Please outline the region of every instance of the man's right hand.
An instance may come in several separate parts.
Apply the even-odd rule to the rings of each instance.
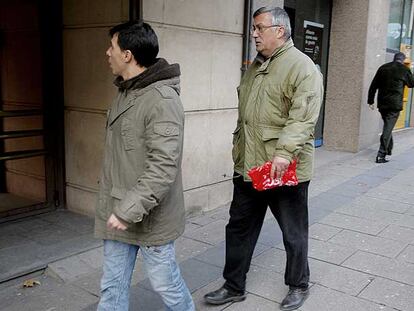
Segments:
[[[371,110],[375,110],[375,108],[374,104],[369,104],[369,107]]]

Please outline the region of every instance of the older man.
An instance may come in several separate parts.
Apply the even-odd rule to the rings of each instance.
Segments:
[[[289,286],[289,292],[281,304],[281,310],[293,310],[299,308],[304,302],[308,295],[309,270],[307,257],[308,247],[308,187],[313,168],[314,140],[314,129],[319,113],[323,95],[323,81],[320,73],[310,58],[295,48],[291,39],[291,29],[288,15],[283,9],[262,7],[255,12],[251,33],[254,39],[258,55],[243,77],[239,89],[239,113],[233,141],[234,181],[234,192],[230,212],[230,219],[226,229],[226,261],[223,274],[226,283],[220,288],[205,295],[205,300],[212,304],[220,304],[245,300],[246,275],[249,269],[252,256],[263,223],[268,205],[282,230],[287,259],[285,274],[285,284]],[[283,175],[292,160],[298,161],[297,176],[300,183],[296,186],[275,188],[261,192],[254,189],[247,174],[248,170],[267,161],[272,161],[272,173],[276,179]]]

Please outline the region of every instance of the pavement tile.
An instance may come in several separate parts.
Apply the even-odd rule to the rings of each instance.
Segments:
[[[374,254],[358,251],[344,262],[342,266],[374,275],[386,278],[411,285],[414,285],[414,265],[400,260],[394,259],[389,258]]]
[[[280,229],[278,225],[274,220],[270,219],[269,220],[265,222],[261,230],[258,240],[259,243],[272,247],[278,244],[282,241],[282,234]]]
[[[193,231],[189,234],[185,234],[185,237],[212,245],[217,245],[225,239],[225,226],[227,225],[227,221],[220,219],[219,220],[215,220],[209,224],[205,225],[199,229]]]
[[[391,307],[403,311],[409,311],[413,310],[414,302],[414,286],[412,286],[389,280],[381,278],[375,278],[372,283],[363,290],[359,296],[368,300]]]
[[[103,273],[102,269],[97,269],[95,271],[79,277],[68,282],[67,283],[73,286],[75,286],[81,288],[86,291],[96,296],[100,296],[100,283]],[[135,285],[131,283],[131,286]]]
[[[349,205],[367,208],[371,208],[375,209],[380,210],[390,211],[398,213],[405,213],[411,206],[410,204],[397,202],[395,201],[391,201],[387,199],[381,199],[372,197],[362,196],[357,198]]]
[[[165,310],[165,307],[160,296],[156,293],[151,290],[135,285],[131,287],[130,298],[130,310],[134,310],[157,311],[161,311]]]
[[[288,288],[285,284],[283,274],[271,271],[268,269],[256,266],[251,266],[250,270],[247,276],[246,290],[250,293],[252,293],[261,297],[280,303],[288,292]]]
[[[397,258],[397,259],[402,260],[406,262],[414,264],[414,245],[408,245],[401,253]]]
[[[77,278],[83,275],[93,272],[95,269],[80,260],[79,256],[70,256],[72,257],[65,258],[61,260],[48,264],[47,273],[52,276],[57,277],[65,282],[68,282]]]
[[[345,268],[340,266],[317,260],[311,258],[309,259],[310,273],[310,281],[324,286],[350,295],[355,296],[372,281],[373,277],[371,275]]]
[[[80,233],[85,234],[93,231],[94,225],[94,218],[72,212],[65,210],[59,210],[52,213],[47,213],[37,216],[41,220],[48,222],[53,225],[60,226],[65,228],[70,229],[76,228],[76,231]]]
[[[404,227],[406,227],[414,229],[414,216],[406,215],[405,214],[402,218],[394,222],[397,225]]]
[[[329,240],[331,238],[342,230],[338,228],[318,223],[313,223],[309,228],[309,237],[315,239],[325,241]]]
[[[310,290],[310,294],[309,298],[305,301],[304,305],[298,310],[301,311],[396,311],[382,305],[349,295],[318,285],[313,285]]]
[[[366,193],[366,197],[371,197],[379,199],[387,200],[395,202],[410,204],[410,203],[414,202],[414,196],[410,195],[410,194],[398,192],[396,191],[392,191],[388,189],[378,187],[373,189],[372,189]]]
[[[309,221],[309,225],[312,225],[316,223],[320,220],[324,218],[331,213],[332,213],[332,211],[321,208],[315,207],[309,207],[308,212]]]
[[[246,300],[239,302],[231,304],[229,307],[224,310],[229,311],[242,311],[240,310],[247,311],[274,311],[279,309],[279,304],[273,301],[268,300],[259,296],[257,296],[253,294],[247,294]]]
[[[21,284],[11,287],[1,291],[0,296],[1,305],[0,310],[14,311],[29,310],[47,310],[78,311],[96,302],[98,298],[78,288],[58,281],[50,277],[45,276],[36,278],[34,278],[42,283],[31,288],[23,288]]]
[[[404,242],[409,243],[413,243],[414,239],[414,229],[395,225],[390,225],[377,235],[385,238]]]
[[[341,206],[350,203],[354,198],[354,194],[352,197],[331,192],[332,191],[328,191],[310,199],[309,202],[309,207],[312,208],[322,209],[332,211]]]
[[[286,255],[285,251],[277,248],[270,248],[252,260],[252,265],[253,265],[276,272],[280,273],[284,273],[286,264]]]
[[[189,258],[194,257],[204,252],[209,248],[211,247],[211,245],[206,243],[197,241],[192,239],[182,236],[176,240],[175,245],[175,252],[177,261],[180,262]]]
[[[309,246],[308,257],[328,262],[330,263],[339,264],[355,253],[356,249],[351,247],[340,246],[333,243],[327,242],[311,239],[309,239]]]
[[[349,205],[343,206],[334,211],[334,212],[366,219],[383,223],[387,224],[391,224],[399,221],[405,216],[402,214],[384,210],[380,210],[376,207],[369,207],[356,204],[352,203]]]
[[[387,224],[360,218],[359,217],[349,216],[337,213],[332,213],[327,216],[318,222],[324,224],[340,228],[347,229],[364,233],[376,235],[385,228]]]
[[[329,242],[350,247],[356,249],[381,255],[392,258],[396,257],[406,246],[407,244],[404,242],[397,241],[365,234],[353,231],[344,230],[339,233],[329,240]]]

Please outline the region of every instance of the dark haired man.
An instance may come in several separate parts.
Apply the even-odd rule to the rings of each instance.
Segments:
[[[408,86],[410,88],[414,87],[414,78],[409,68],[406,67],[403,63],[406,57],[404,53],[399,52],[394,55],[393,62],[390,62],[383,65],[378,69],[370,86],[368,96],[368,103],[371,109],[374,110],[374,99],[376,91],[378,90],[377,106],[383,120],[383,130],[380,139],[380,145],[375,162],[378,163],[385,163],[389,161],[385,157],[392,154],[393,144],[392,131],[398,119],[400,112],[403,108],[403,98],[404,86]]]
[[[312,173],[313,157],[314,152],[313,139],[314,128],[318,117],[323,94],[322,76],[311,59],[294,47],[292,39],[289,17],[283,9],[262,7],[255,12],[251,35],[254,39],[258,55],[243,77],[239,87],[239,113],[233,140],[234,182],[234,192],[230,210],[230,219],[226,229],[226,261],[223,274],[225,282],[221,288],[205,295],[205,300],[213,305],[245,300],[246,277],[258,237],[260,233],[268,205],[278,222],[282,232],[287,258],[285,273],[285,284],[289,286],[289,291],[279,307],[284,311],[298,309],[304,302],[308,295],[309,270],[307,257],[308,249],[308,188]],[[298,164],[297,169],[298,185],[289,187],[285,186],[260,192],[254,189],[247,172],[251,168],[272,160],[272,174],[277,178],[282,177],[290,162],[296,158]]]
[[[174,242],[184,231],[185,215],[182,186],[181,165],[183,141],[184,114],[179,95],[179,80],[180,72],[178,64],[168,64],[166,60],[157,58],[158,50],[158,38],[149,24],[137,22],[129,22],[114,27],[110,30],[111,44],[106,53],[112,72],[116,77],[114,84],[118,87],[118,94],[108,112],[104,160],[96,211],[95,235],[104,240],[104,271],[101,283],[101,298],[97,310],[128,310],[130,284],[138,250],[142,253],[145,269],[154,290],[159,293],[168,310],[183,311],[195,310],[191,295],[182,278],[175,257]]]

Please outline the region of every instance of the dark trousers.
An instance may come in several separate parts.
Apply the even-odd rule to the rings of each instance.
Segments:
[[[385,157],[386,155],[390,155],[392,154],[393,144],[392,131],[398,119],[400,111],[394,112],[392,112],[380,111],[383,121],[384,122],[382,134],[380,138],[380,146],[377,155],[379,157]]]
[[[244,182],[242,176],[233,178],[234,188],[233,198],[230,209],[230,220],[226,227],[226,261],[223,276],[226,281],[224,287],[232,292],[245,292],[246,275],[249,270],[252,257],[263,223],[267,208],[269,206],[281,229],[287,257],[285,272],[285,284],[291,287],[307,287],[309,279],[308,255],[308,206],[307,208],[309,182],[300,183],[296,186],[286,186],[260,192],[254,189],[251,182]]]

